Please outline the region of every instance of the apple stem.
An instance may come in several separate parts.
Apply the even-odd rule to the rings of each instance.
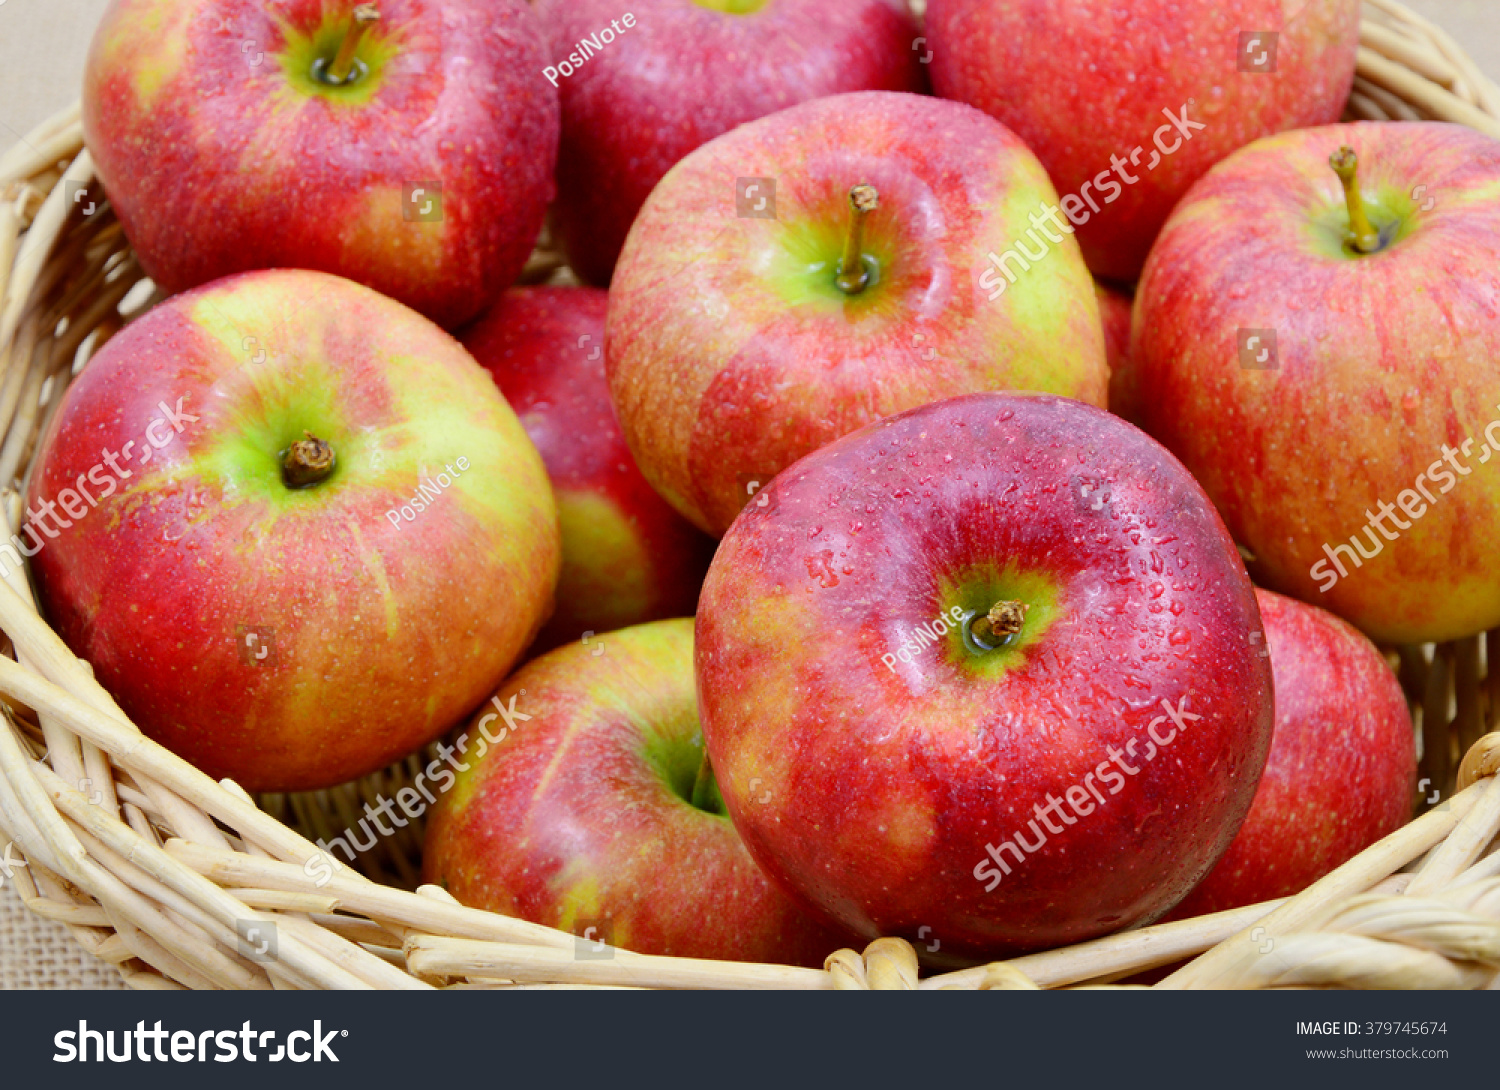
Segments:
[[[1020,601],[1003,600],[994,604],[986,615],[974,618],[969,629],[977,640],[998,645],[1021,631],[1029,605]]]
[[[1330,157],[1330,164],[1340,179],[1344,190],[1350,225],[1347,241],[1358,253],[1366,254],[1375,252],[1381,248],[1380,236],[1370,222],[1357,182],[1357,155],[1353,148],[1344,146]]]
[[[851,189],[848,196],[851,209],[851,220],[843,254],[837,270],[836,283],[839,289],[846,294],[853,295],[861,292],[868,286],[870,278],[864,262],[863,246],[864,224],[866,216],[879,206],[877,189],[868,184],[858,184]]]
[[[287,487],[294,489],[306,488],[327,478],[334,469],[336,458],[332,447],[326,442],[313,436],[311,432],[305,432],[306,439],[294,442],[284,456],[282,470],[283,479]]]
[[[339,86],[349,80],[357,48],[367,29],[381,19],[375,4],[364,3],[354,7],[352,24],[345,34],[335,57],[326,70],[327,81]]]

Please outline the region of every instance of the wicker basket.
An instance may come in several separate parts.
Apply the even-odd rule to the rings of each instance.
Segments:
[[[577,958],[574,935],[461,906],[439,888],[414,886],[422,832],[414,823],[326,877],[326,856],[317,845],[356,823],[362,803],[393,794],[418,769],[418,757],[336,790],[254,800],[230,780],[217,783],[143,736],[37,613],[25,572],[12,570],[0,591],[0,630],[13,658],[0,655],[0,813],[0,852],[11,840],[27,862],[11,874],[31,910],[66,925],[80,944],[140,988],[366,988],[585,986],[792,988],[1031,988],[1104,983],[1194,956],[1158,987],[1487,987],[1500,981],[1500,732],[1500,675],[1500,631],[1433,647],[1402,647],[1390,652],[1420,723],[1422,815],[1294,898],[1116,935],[1087,944],[919,980],[913,949],[903,939],[879,939],[861,953],[837,950],[822,970],[646,956],[619,949],[609,958]],[[1,539],[15,527],[34,449],[69,380],[100,345],[157,299],[108,207],[72,199],[94,176],[75,108],[45,123],[0,161],[0,480],[14,486],[0,495]],[[1390,0],[1368,0],[1350,116],[1368,119],[1437,119],[1464,123],[1500,139],[1500,94],[1448,36]],[[527,279],[568,277],[557,258],[538,252]],[[274,922],[275,956],[256,938]]]

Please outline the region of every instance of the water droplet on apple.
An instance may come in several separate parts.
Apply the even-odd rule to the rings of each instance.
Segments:
[[[818,554],[806,557],[805,561],[809,576],[817,581],[822,588],[829,589],[838,585],[839,581],[837,576],[832,569],[831,563],[833,555],[831,550],[824,550]]]
[[[1169,643],[1173,646],[1185,646],[1190,642],[1191,636],[1189,630],[1183,626],[1178,626],[1172,630],[1169,636]]]

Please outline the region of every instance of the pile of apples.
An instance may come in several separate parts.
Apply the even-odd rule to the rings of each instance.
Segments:
[[[1500,623],[1500,360],[1500,143],[1462,127],[1425,123],[1336,125],[1353,79],[1359,0],[928,0],[924,23],[890,0],[114,0],[94,40],[83,101],[87,146],[139,262],[168,297],[109,341],[72,384],[38,454],[22,535],[49,620],[144,731],[212,775],[273,792],[334,786],[444,740],[422,776],[385,809],[428,820],[424,875],[464,901],[653,953],[811,963],[858,937],[906,936],[932,965],[992,958],[1293,893],[1406,821],[1415,802],[1413,722],[1381,645],[1462,638]],[[516,287],[550,210],[552,231],[584,286]]]

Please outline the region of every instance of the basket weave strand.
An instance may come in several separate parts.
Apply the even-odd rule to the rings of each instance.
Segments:
[[[920,979],[913,947],[894,937],[830,954],[822,970],[649,956],[618,949],[609,959],[578,959],[570,933],[461,906],[440,888],[417,887],[420,823],[380,841],[322,883],[313,881],[307,863],[328,858],[318,846],[355,825],[363,804],[398,791],[424,762],[420,754],[356,783],[321,792],[251,798],[232,781],[216,782],[146,738],[41,618],[25,572],[0,565],[0,714],[0,853],[11,841],[26,863],[10,875],[30,911],[66,927],[79,944],[138,988],[776,988],[862,990],[1023,989],[1103,985],[1142,970],[1194,958],[1159,987],[1495,987],[1500,964],[1500,630],[1443,645],[1389,649],[1420,728],[1423,815],[1292,898],[1118,934],[1080,945]],[[127,322],[157,301],[106,201],[86,217],[67,193],[95,181],[76,106],[49,120],[0,158],[0,483],[0,539],[16,527],[36,446],[74,373]],[[1449,36],[1393,0],[1366,0],[1356,79],[1346,117],[1377,120],[1440,120],[1466,124],[1500,139],[1500,93]],[[522,275],[525,282],[568,282],[571,274],[545,243]],[[244,932],[257,924],[275,926],[276,956],[262,960],[246,949]]]

